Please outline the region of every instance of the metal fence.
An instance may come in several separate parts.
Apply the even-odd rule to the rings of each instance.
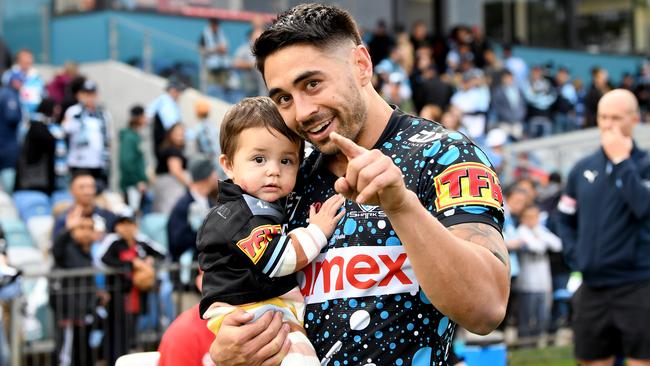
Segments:
[[[188,281],[192,276],[188,273],[196,271],[197,265],[181,266],[177,264],[169,264],[157,269],[155,285],[147,292],[138,291],[133,285],[129,273],[117,271],[103,271],[93,268],[86,268],[70,270],[58,270],[34,274],[26,274],[21,277],[23,293],[7,303],[9,310],[9,336],[10,362],[11,366],[26,365],[112,365],[119,356],[127,353],[156,350],[163,333],[167,327],[180,312],[194,305],[199,299],[198,293],[194,292],[194,281]]]

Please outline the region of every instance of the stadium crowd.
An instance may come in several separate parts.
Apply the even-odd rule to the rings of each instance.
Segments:
[[[159,302],[166,327],[181,309],[174,309],[170,293],[188,288],[179,277],[166,278],[158,272],[163,263],[178,263],[183,257],[195,259],[196,232],[213,203],[218,179],[226,178],[219,166],[218,122],[210,117],[210,104],[202,99],[193,107],[200,122],[191,135],[182,119],[178,102],[186,86],[172,77],[162,95],[145,106],[130,105],[128,126],[119,131],[117,144],[110,137],[115,124],[100,102],[100,85],[80,74],[75,63],[67,63],[59,74],[47,82],[38,75],[31,50],[21,49],[3,73],[0,94],[0,166],[4,199],[0,205],[16,206],[15,216],[44,251],[43,263],[58,269],[94,268],[117,271],[100,281],[95,275],[51,281],[49,304],[54,310],[57,364],[85,364],[90,356],[111,362],[134,347],[133,339],[149,311],[148,302]],[[386,100],[400,108],[464,133],[483,147],[503,182],[515,182],[505,188],[506,218],[504,233],[513,265],[512,299],[505,327],[516,327],[519,337],[545,346],[547,335],[568,324],[568,300],[557,291],[566,289],[570,274],[562,256],[562,243],[556,232],[556,208],[563,188],[560,174],[545,172],[524,157],[514,163],[514,175],[505,177],[503,145],[595,126],[599,98],[612,88],[607,70],[594,66],[590,83],[572,78],[570,68],[560,65],[529,65],[513,54],[510,46],[503,46],[502,57],[477,28],[458,26],[448,35],[431,36],[424,22],[414,23],[410,31],[390,32],[383,21],[364,36],[375,67],[374,86]],[[264,91],[247,44],[230,57],[218,21],[212,20],[201,37],[200,45],[211,77],[208,94],[233,102]],[[650,61],[641,66],[638,75],[627,74],[617,86],[634,92],[646,122],[650,114]],[[0,268],[13,280],[12,263],[19,262],[5,246],[0,262]],[[142,149],[142,134],[151,134],[154,162],[148,166]],[[10,248],[12,244],[9,208],[3,207],[0,223]],[[99,339],[93,331],[98,317],[108,324]],[[191,153],[186,148],[188,135],[195,136],[197,151]],[[50,230],[37,230],[43,216],[50,216]],[[259,25],[254,25],[249,36],[252,43],[259,34]],[[111,159],[118,158],[119,171],[111,171]],[[112,176],[118,176],[119,187],[110,187]],[[8,359],[5,341],[0,366]],[[46,212],[34,211],[41,203]],[[2,296],[5,301],[17,294]],[[148,296],[155,290],[160,296]]]

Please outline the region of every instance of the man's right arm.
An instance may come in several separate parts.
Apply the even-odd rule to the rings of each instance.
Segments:
[[[282,314],[278,312],[267,312],[254,322],[248,323],[254,316],[239,309],[225,316],[220,328],[210,349],[210,355],[216,366],[270,366],[279,365],[288,352],[290,343],[287,337],[289,330],[289,326],[282,323]]]

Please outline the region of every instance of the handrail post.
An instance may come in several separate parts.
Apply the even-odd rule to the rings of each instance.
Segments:
[[[109,47],[110,59],[114,61],[118,61],[118,39],[117,22],[115,18],[111,17],[109,20]]]

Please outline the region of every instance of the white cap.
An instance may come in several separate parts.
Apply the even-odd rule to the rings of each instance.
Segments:
[[[486,145],[491,148],[504,145],[507,141],[508,137],[506,133],[502,129],[498,128],[496,128],[489,131],[486,138]]]

